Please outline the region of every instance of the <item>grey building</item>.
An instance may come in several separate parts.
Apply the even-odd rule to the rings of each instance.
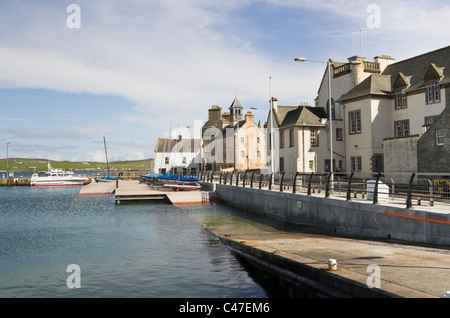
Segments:
[[[445,94],[446,106],[441,115],[437,117],[435,121],[427,130],[418,141],[417,147],[418,157],[418,172],[441,173],[450,173],[450,87],[445,88]]]

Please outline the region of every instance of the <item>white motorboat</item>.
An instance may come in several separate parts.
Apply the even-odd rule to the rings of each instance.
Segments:
[[[71,186],[82,185],[89,179],[84,176],[77,176],[71,171],[64,171],[61,169],[54,169],[48,162],[48,171],[42,172],[34,173],[31,178],[30,183],[31,186]]]

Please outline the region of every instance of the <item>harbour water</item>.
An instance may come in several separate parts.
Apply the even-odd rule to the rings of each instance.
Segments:
[[[212,298],[269,297],[268,292],[258,284],[238,259],[223,246],[218,239],[199,224],[198,218],[215,213],[228,213],[228,207],[199,207],[181,208],[166,204],[114,205],[114,196],[78,196],[79,187],[50,188],[16,187],[1,187],[0,192],[0,297],[69,297],[115,297],[188,298],[205,297]],[[72,263],[80,268],[79,276],[80,288],[69,288],[74,272],[66,270]]]

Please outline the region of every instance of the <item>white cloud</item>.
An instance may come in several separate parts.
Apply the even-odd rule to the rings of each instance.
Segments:
[[[261,119],[266,120],[263,109],[267,107],[270,93],[269,77],[272,76],[272,95],[279,99],[280,104],[299,104],[304,101],[313,103],[324,71],[323,65],[293,63],[293,58],[306,51],[315,59],[333,58],[341,61],[359,53],[359,28],[363,29],[364,54],[369,58],[381,54],[388,54],[399,60],[448,45],[448,38],[444,31],[450,28],[450,6],[438,1],[396,1],[395,5],[385,0],[375,1],[381,9],[381,29],[369,29],[366,24],[368,5],[374,1],[328,0],[323,1],[303,0],[201,0],[129,1],[107,0],[87,1],[76,1],[81,9],[81,29],[69,29],[66,25],[67,14],[65,5],[52,2],[14,1],[5,3],[0,15],[3,27],[0,33],[0,88],[38,88],[78,94],[83,93],[121,96],[134,102],[134,107],[111,126],[87,124],[71,124],[70,131],[60,134],[61,138],[72,138],[76,133],[100,138],[131,125],[142,128],[142,134],[155,141],[158,136],[166,135],[171,124],[175,127],[180,120],[182,126],[193,125],[194,120],[206,120],[208,108],[212,105],[229,106],[236,94],[245,106],[260,107]],[[275,15],[298,11],[298,19],[290,17],[289,23],[301,23],[303,33],[290,38],[285,34],[258,36],[261,25],[267,22],[240,15],[241,11],[258,13],[247,8],[263,4],[277,9]],[[142,155],[141,149],[135,148],[122,151],[125,156]],[[52,138],[54,131],[41,128],[37,136]],[[247,36],[246,29],[250,23],[256,23],[250,26],[255,37]],[[90,151],[88,160],[103,154]],[[277,45],[272,45],[270,36],[277,37]],[[1,114],[11,121],[16,117]],[[26,138],[16,130],[11,132]],[[277,21],[285,21],[281,15]]]

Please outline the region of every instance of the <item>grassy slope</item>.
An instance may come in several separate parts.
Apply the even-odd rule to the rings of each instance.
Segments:
[[[47,171],[47,162],[50,160],[44,159],[36,159],[14,158],[9,158],[8,163],[9,169],[18,172],[32,172],[33,170],[40,171]],[[61,161],[50,161],[50,164],[55,168],[60,168],[64,170],[81,171],[91,171],[106,170],[107,166],[106,162],[89,162],[89,166],[81,162]],[[153,159],[145,159],[147,160],[127,161],[110,162],[109,165],[110,170],[116,169],[120,171],[129,170],[151,170],[153,166]],[[0,159],[0,170],[6,170],[7,165],[6,163],[6,159]]]

